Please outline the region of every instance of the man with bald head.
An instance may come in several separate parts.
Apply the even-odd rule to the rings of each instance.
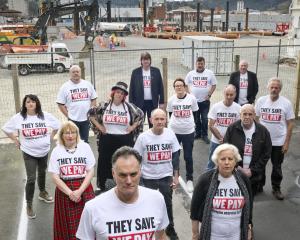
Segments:
[[[241,120],[239,120],[229,126],[224,137],[224,142],[232,144],[237,147],[242,158],[242,162],[241,160],[238,167],[244,174],[248,176],[251,182],[253,195],[255,195],[261,187],[260,185],[264,170],[267,163],[271,155],[271,149],[272,145],[270,135],[268,130],[264,126],[259,123],[255,122],[255,110],[252,104],[246,104],[241,107],[240,116]]]
[[[86,142],[88,142],[89,130],[89,121],[87,118],[87,113],[91,106],[96,106],[96,101],[97,95],[95,90],[91,83],[85,80],[81,79],[81,68],[77,65],[73,65],[69,71],[70,75],[70,79],[62,85],[59,91],[56,102],[57,102],[59,109],[64,115],[68,119],[75,123],[78,128],[79,128],[80,138]]]
[[[212,134],[211,139],[209,153],[209,157],[207,167],[207,171],[212,169],[216,166],[211,159],[211,157],[214,151],[219,145],[223,143],[223,138],[227,129],[229,125],[240,119],[240,110],[241,106],[234,101],[236,94],[236,89],[234,85],[230,84],[225,87],[223,94],[224,94],[223,100],[214,104],[210,110],[208,114],[209,121],[208,126]]]
[[[179,154],[180,146],[176,137],[173,131],[165,127],[167,119],[166,113],[161,109],[156,109],[152,111],[150,120],[153,125],[153,127],[139,135],[137,139],[134,147],[142,157],[142,173],[141,184],[149,188],[159,190],[164,197],[167,209],[169,220],[170,223],[166,229],[166,233],[171,240],[177,240],[178,237],[174,227],[172,204],[172,193],[174,188],[178,185],[179,167]]]
[[[256,96],[258,91],[258,83],[256,74],[254,72],[248,71],[248,62],[245,60],[241,60],[239,64],[239,71],[235,72],[233,72],[230,76],[229,84],[233,84],[236,88],[236,96],[234,101],[239,104],[243,105],[247,103],[253,104],[255,101]]]

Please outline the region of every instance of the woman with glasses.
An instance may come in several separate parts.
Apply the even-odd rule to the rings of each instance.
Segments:
[[[52,179],[56,186],[54,212],[54,240],[76,240],[76,233],[79,223],[82,211],[86,202],[95,197],[91,181],[94,175],[94,171],[95,159],[92,151],[89,145],[80,139],[79,129],[73,122],[69,121],[64,123],[58,133],[58,145],[53,150],[50,157],[48,171],[52,173]]]
[[[48,153],[50,149],[50,141],[56,133],[59,127],[59,122],[52,114],[42,111],[41,103],[39,99],[36,95],[31,94],[24,96],[22,103],[21,111],[15,115],[4,125],[2,129],[9,138],[13,140],[17,148],[21,150],[23,155],[27,178],[25,189],[27,206],[27,214],[28,218],[32,219],[36,217],[36,214],[32,206],[35,188],[36,175],[36,171],[38,171],[38,176],[37,181],[40,192],[39,195],[39,200],[49,203],[53,203],[53,198],[48,193],[45,188],[46,178],[46,172],[48,156]]]
[[[89,118],[92,124],[92,128],[98,136],[98,146],[99,156],[97,170],[97,193],[108,190],[109,188],[113,187],[113,183],[111,158],[114,152],[119,148],[123,146],[133,146],[135,140],[142,129],[144,116],[142,110],[137,107],[133,104],[126,102],[126,96],[128,95],[127,84],[123,82],[118,82],[111,90],[111,100],[103,104],[99,104],[97,108],[90,109],[89,114]],[[106,181],[107,179],[111,179],[111,181]]]

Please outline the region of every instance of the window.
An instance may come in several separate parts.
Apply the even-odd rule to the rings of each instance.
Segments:
[[[55,53],[56,53],[62,56],[66,57],[70,57],[70,56],[66,48],[55,48]]]

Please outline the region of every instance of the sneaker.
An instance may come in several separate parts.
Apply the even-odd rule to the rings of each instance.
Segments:
[[[194,189],[193,182],[190,180],[188,180],[186,186],[187,184],[187,191],[190,193],[192,193]]]
[[[203,138],[203,140],[206,144],[210,144],[210,141],[207,136],[203,136],[202,140]]]
[[[281,192],[280,190],[273,190],[272,192],[275,198],[279,200],[284,200],[284,196]]]
[[[54,202],[54,201],[53,197],[50,196],[47,191],[43,190],[45,191],[41,191],[39,195],[38,199],[47,203],[51,203]]]
[[[27,209],[26,207],[27,213],[28,218],[32,219],[36,218],[36,213],[33,211],[32,204],[27,204]]]
[[[174,227],[169,225],[166,229],[165,231],[167,236],[168,236],[170,240],[179,240],[178,236],[174,228]]]

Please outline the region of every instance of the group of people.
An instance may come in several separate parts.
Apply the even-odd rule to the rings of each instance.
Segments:
[[[76,64],[70,68],[70,79],[60,88],[56,103],[68,121],[62,124],[52,115],[42,110],[40,101],[36,95],[26,95],[23,100],[21,111],[10,119],[2,129],[22,151],[27,175],[26,188],[27,214],[29,218],[35,218],[36,214],[32,206],[36,179],[36,168],[38,172],[39,199],[50,204],[54,200],[45,189],[47,162],[51,141],[57,133],[57,144],[51,152],[48,169],[56,186],[54,213],[54,239],[115,239],[122,237],[138,236],[133,239],[165,239],[165,233],[173,240],[179,239],[174,227],[172,194],[179,182],[179,157],[182,148],[186,167],[186,189],[193,194],[191,206],[192,234],[194,239],[253,239],[252,212],[254,195],[262,191],[265,184],[265,167],[270,157],[272,164],[271,180],[274,196],[280,200],[284,199],[281,189],[282,173],[281,164],[288,149],[293,127],[294,114],[290,100],[280,95],[283,83],[277,78],[271,78],[268,83],[269,95],[259,98],[254,106],[258,88],[258,82],[255,73],[248,71],[248,62],[241,60],[239,71],[231,74],[229,82],[225,88],[223,101],[215,103],[210,109],[210,99],[216,88],[217,81],[213,72],[205,68],[205,60],[202,56],[197,58],[194,70],[188,73],[185,79],[177,78],[173,83],[175,93],[165,106],[164,88],[160,71],[151,65],[151,54],[141,53],[140,66],[132,72],[129,89],[125,82],[117,82],[111,89],[110,97],[107,102],[96,104],[97,94],[90,82],[81,79],[81,69]],[[199,177],[194,190],[193,170],[193,152],[194,140],[199,138],[210,145],[206,172]],[[94,175],[95,157],[88,143],[89,127],[97,134],[98,153],[96,192],[90,183]],[[143,131],[145,117],[148,121],[149,130]],[[208,139],[208,129],[212,132],[211,140]],[[169,115],[169,122],[167,126],[167,111]]]

